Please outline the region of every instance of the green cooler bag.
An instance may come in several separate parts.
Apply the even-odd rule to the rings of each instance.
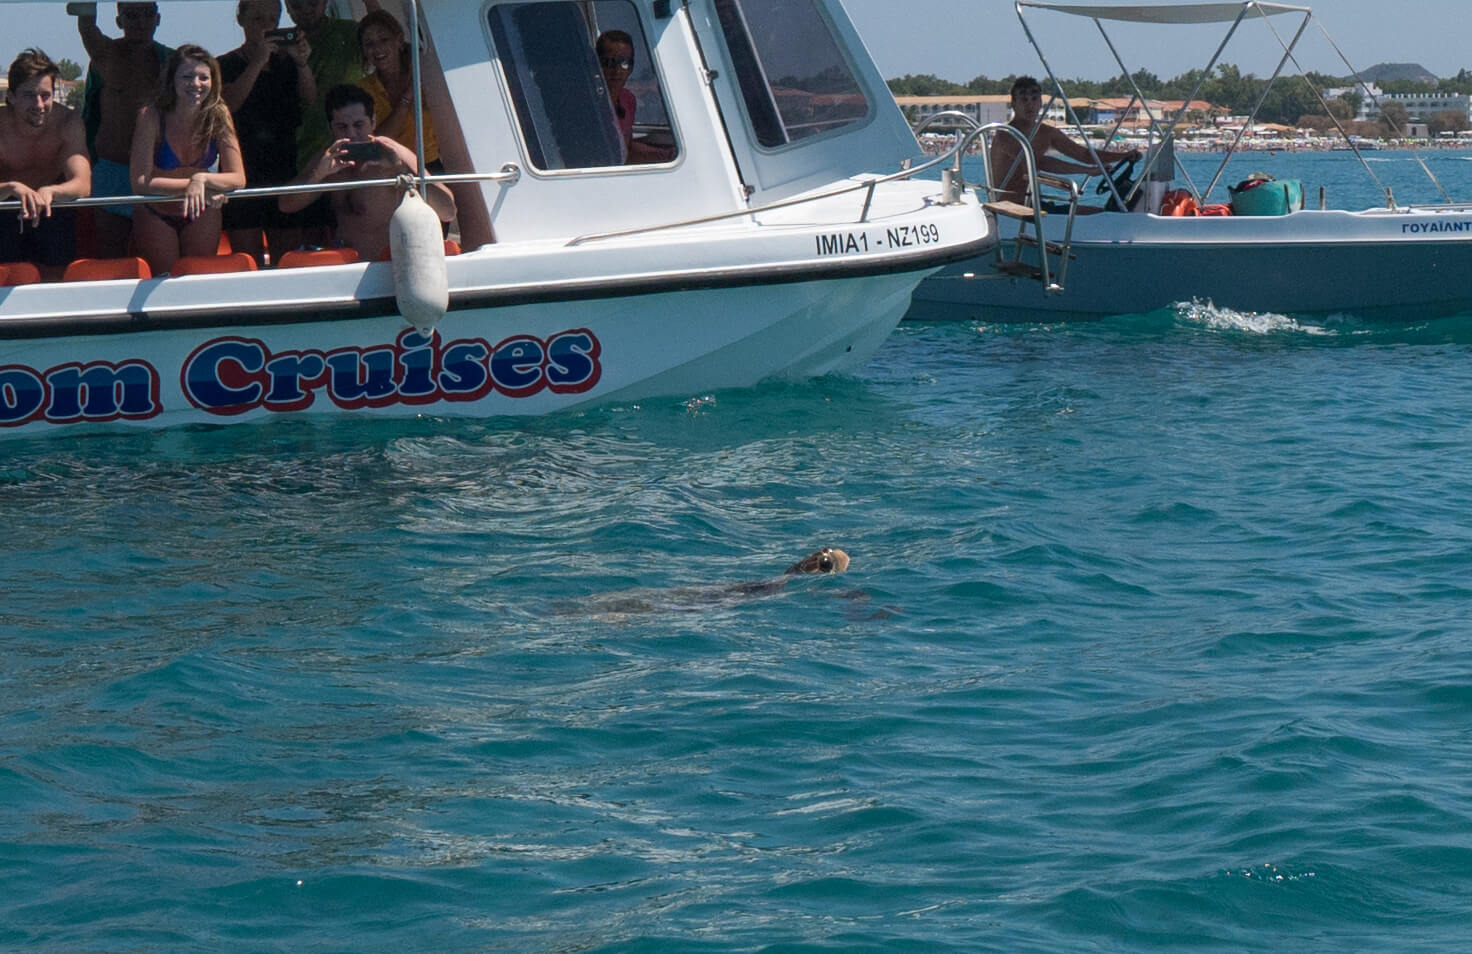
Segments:
[[[1277,180],[1265,174],[1255,174],[1237,185],[1228,187],[1233,215],[1258,216],[1284,215],[1303,208],[1303,192],[1301,179]]]

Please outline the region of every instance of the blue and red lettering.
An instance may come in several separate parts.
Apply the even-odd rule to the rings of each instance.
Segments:
[[[601,345],[593,334],[584,328],[573,331],[566,331],[552,337],[548,343],[548,358],[545,372],[549,389],[556,393],[580,393],[592,387],[598,380],[601,373],[600,357]]]
[[[443,344],[437,336],[406,329],[392,346],[335,349],[331,351],[271,351],[263,341],[230,336],[210,340],[191,353],[180,372],[180,386],[192,405],[213,414],[234,415],[261,408],[273,411],[305,410],[321,396],[343,409],[472,401],[496,392],[512,398],[528,397],[546,388],[558,394],[587,392],[601,377],[601,345],[591,332],[581,329],[558,333],[545,341],[529,334],[510,337],[493,347],[481,339],[457,339]],[[9,388],[0,368],[0,415],[10,408],[18,415],[28,404],[27,382],[18,377]]]
[[[149,363],[139,360],[130,360],[115,364],[110,362],[68,363],[42,371],[18,365],[0,367],[0,426],[16,426],[38,420],[59,424],[83,422],[103,423],[119,420],[147,420],[161,413],[160,376]]]

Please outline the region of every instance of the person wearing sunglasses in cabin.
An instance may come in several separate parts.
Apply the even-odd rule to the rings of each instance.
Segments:
[[[666,162],[674,158],[674,150],[654,146],[633,138],[637,98],[626,86],[634,66],[634,47],[631,35],[621,30],[608,30],[598,37],[595,46],[601,69],[608,90],[624,145],[625,161],[629,164],[640,164]]]

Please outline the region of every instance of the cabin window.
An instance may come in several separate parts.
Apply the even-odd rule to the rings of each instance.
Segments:
[[[715,0],[715,7],[740,85],[750,122],[761,146],[774,148],[854,123],[869,114],[869,104],[827,23],[811,0]]]
[[[671,162],[678,152],[665,101],[637,13],[630,0],[539,0],[496,4],[489,9],[489,26],[532,166],[540,170],[551,171]],[[615,30],[604,46],[632,50],[632,56],[602,56],[597,52],[598,38]]]

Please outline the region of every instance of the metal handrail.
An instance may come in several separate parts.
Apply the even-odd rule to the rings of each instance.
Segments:
[[[1053,293],[1062,292],[1062,282],[1066,274],[1071,236],[1080,195],[1078,184],[1069,178],[1039,171],[1030,139],[1020,130],[1008,123],[997,122],[982,124],[973,117],[961,111],[950,110],[932,114],[913,128],[917,136],[939,119],[963,119],[974,128],[966,140],[967,146],[980,135],[986,145],[981,151],[986,194],[994,199],[1002,190],[994,182],[991,164],[989,135],[1004,131],[1018,141],[1020,156],[1013,162],[1023,162],[1027,175],[1027,200],[1033,214],[1033,223],[1038,240],[1041,280],[1046,291]],[[1053,282],[1048,257],[1047,242],[1043,227],[1041,188],[1043,184],[1065,191],[1069,198],[1069,210],[1061,245],[1064,250],[1060,264],[1057,284]],[[964,179],[961,175],[961,154],[957,154],[955,170],[946,170],[942,178],[947,188],[965,188]]]
[[[861,209],[858,221],[866,219],[875,187],[889,182],[907,179],[951,160],[954,155],[956,168],[960,168],[961,156],[982,130],[973,130],[951,150],[917,166],[815,195],[801,196],[751,208],[740,209],[672,222],[599,233],[592,233],[576,237],[567,243],[567,247],[575,247],[586,243],[670,229],[681,228],[734,218],[757,215],[771,211],[824,200],[860,191],[866,192],[865,201]],[[958,198],[948,198],[948,202],[960,201]]]
[[[1049,185],[1067,190],[1070,197],[1068,218],[1065,226],[1064,249],[1068,247],[1079,197],[1077,183],[1070,179],[1050,174],[1040,174],[1030,138],[1011,124],[994,122],[978,128],[977,133],[1005,132],[1016,140],[1019,146],[1019,155],[1026,169],[1029,204],[1033,214],[1033,222],[1038,243],[1038,258],[1043,286],[1048,292],[1061,291],[1061,284],[1053,283],[1049,264],[1041,196],[1041,186],[1045,178]],[[994,196],[1002,190],[994,181],[990,160],[990,148],[982,150],[986,188],[989,196]],[[1060,267],[1060,280],[1066,269],[1066,251]]]
[[[979,128],[982,124],[970,114],[960,110],[946,110],[928,115],[917,125],[911,128],[917,137],[937,121],[941,119],[955,119],[964,120],[973,129]]]
[[[758,214],[862,191],[866,194],[859,221],[865,218],[876,187],[887,182],[907,179],[954,159],[955,167],[959,172],[961,157],[983,130],[978,128],[959,141],[953,149],[919,165],[816,195],[802,196],[752,208],[732,210],[707,216],[604,233],[596,233],[575,237],[566,244],[571,247],[594,241],[696,225],[726,219]],[[362,187],[398,185],[399,178],[393,178],[247,188],[217,194],[227,199],[273,197],[295,194],[346,191]],[[91,197],[54,203],[56,208],[104,207],[111,205],[152,205],[180,202],[181,196],[131,195],[127,196]],[[520,179],[521,169],[514,163],[507,162],[496,173],[450,173],[425,176],[423,181],[445,183],[487,181],[513,185]],[[14,199],[0,201],[0,210],[20,209],[21,203]]]
[[[296,194],[348,191],[364,187],[392,186],[399,184],[399,177],[388,178],[244,188],[227,192],[214,193],[211,198],[218,196],[230,200],[245,198],[275,197]],[[183,196],[131,195],[94,197],[58,201],[53,204],[54,209],[70,208],[103,207],[118,205],[155,205],[181,202]],[[486,181],[513,185],[520,179],[521,169],[514,163],[507,162],[496,173],[451,173],[427,176],[424,181],[444,183]],[[22,205],[18,199],[0,200],[0,211],[20,209]]]

